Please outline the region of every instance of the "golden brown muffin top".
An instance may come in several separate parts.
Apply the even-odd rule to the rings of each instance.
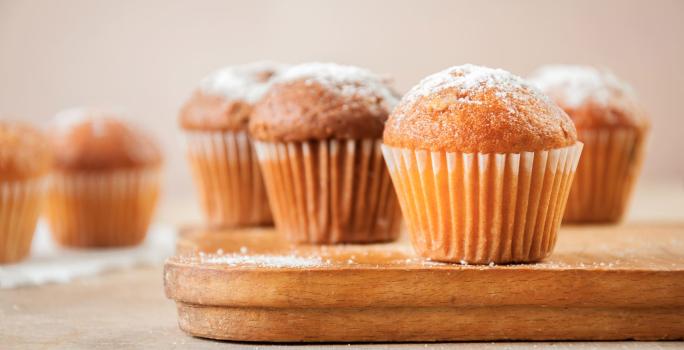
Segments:
[[[287,66],[273,62],[255,62],[249,64],[226,67],[215,72],[204,79],[188,101],[182,106],[179,117],[181,126],[186,130],[219,131],[233,131],[246,130],[252,109],[252,105],[267,91],[270,82],[275,75]]]
[[[578,129],[597,128],[616,128],[625,127],[642,129],[648,127],[649,123],[647,115],[639,104],[631,87],[607,70],[586,66],[560,65],[550,65],[539,68],[531,77],[529,81],[548,95],[569,114]]]
[[[285,71],[275,79],[270,89],[255,106],[249,127],[252,137],[259,140],[280,142],[334,139],[380,138],[388,114],[397,102],[397,95],[389,86],[386,80],[363,68],[327,63],[310,63],[292,67]]]
[[[75,109],[62,112],[55,117],[56,123],[55,132],[52,138],[55,155],[55,169],[66,172],[75,171],[99,171],[136,169],[147,167],[159,166],[163,160],[159,147],[148,135],[119,119],[116,114],[90,109]]]
[[[427,77],[406,94],[389,118],[384,134],[384,142],[390,146],[438,151],[474,153],[512,153],[545,150],[573,145],[577,140],[575,127],[567,115],[544,95],[518,77],[506,71],[467,64],[452,67]]]
[[[50,169],[52,157],[47,136],[42,132],[26,123],[6,121],[0,120],[0,181],[16,181],[25,180],[41,176],[47,173]]]

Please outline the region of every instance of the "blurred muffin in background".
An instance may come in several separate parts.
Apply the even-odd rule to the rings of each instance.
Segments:
[[[529,79],[567,112],[576,125],[579,140],[584,143],[584,150],[570,194],[563,222],[588,222],[607,223],[620,221],[624,215],[642,164],[645,141],[649,128],[648,117],[639,104],[631,88],[608,71],[586,66],[550,65],[541,68]]]
[[[55,155],[53,179],[48,194],[47,217],[54,239],[62,245],[74,247],[102,247],[129,246],[139,244],[145,237],[159,197],[162,159],[160,149],[149,136],[121,120],[117,114],[90,109],[75,109],[59,113],[55,118],[56,126],[51,137]]]
[[[51,154],[48,139],[43,133],[27,124],[0,120],[0,264],[20,261],[28,256],[37,221],[44,201],[47,178],[51,163]]]
[[[331,243],[353,243],[391,241],[399,236],[400,212],[387,170],[383,163],[380,147],[383,127],[389,113],[398,99],[394,91],[378,76],[362,68],[332,64],[310,63],[292,67],[276,78],[271,88],[256,106],[250,122],[250,131],[254,139],[277,228],[293,242],[326,244]]]
[[[547,97],[518,77],[502,70],[472,65],[463,65],[449,68],[425,78],[404,96],[389,118],[384,133],[384,153],[415,250],[422,256],[440,261],[482,264],[538,261],[549,255],[553,250],[569,190],[582,147],[577,141],[576,131],[570,118]]]
[[[197,90],[183,106],[180,112],[180,125],[185,130],[187,145],[187,155],[202,208],[210,225],[216,227],[233,227],[272,224],[272,217],[261,174],[253,147],[247,131],[248,122],[252,113],[253,105],[267,89],[272,78],[286,66],[271,62],[256,62],[249,64],[223,68],[204,79]]]

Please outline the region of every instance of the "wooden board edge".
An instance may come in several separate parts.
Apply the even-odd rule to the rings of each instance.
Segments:
[[[252,270],[217,268],[198,271],[196,267],[166,263],[164,271],[164,285],[167,298],[187,303],[220,306],[264,307],[399,307],[403,306],[424,307],[447,307],[483,305],[531,305],[568,307],[684,307],[684,271],[665,272],[661,271],[579,270],[551,271],[536,270],[522,271],[501,269],[483,270],[462,269],[456,270],[354,270],[291,270],[258,269]],[[327,286],[335,285],[333,297],[325,297],[331,292]]]
[[[427,342],[446,341],[491,341],[516,340],[539,341],[582,340],[586,341],[607,340],[684,340],[684,308],[546,308],[523,306],[482,307],[462,308],[322,308],[318,309],[284,308],[239,308],[205,306],[177,303],[180,329],[193,336],[222,340],[257,342]]]

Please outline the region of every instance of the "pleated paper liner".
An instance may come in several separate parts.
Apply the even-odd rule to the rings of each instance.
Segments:
[[[194,180],[200,199],[201,205],[210,225],[217,227],[230,227],[272,224],[272,217],[257,158],[250,140],[246,132],[191,132],[186,134],[188,157],[192,169]]]
[[[255,142],[256,148],[264,176],[278,231],[283,232],[292,242],[325,244],[332,243],[362,243],[391,241],[399,237],[400,211],[389,175],[383,162],[379,140],[365,139],[361,140],[331,140],[283,143]]]
[[[47,217],[54,239],[62,245],[76,247],[108,247],[137,245],[144,239],[158,200],[161,182],[159,169],[146,169],[142,170],[126,170],[103,174],[99,173],[83,174],[55,173],[48,194]]]
[[[584,151],[576,173],[574,183],[569,195],[567,207],[563,221],[576,223],[587,222],[615,222],[620,221],[625,212],[635,185],[636,180],[640,171],[643,158],[645,139],[645,131],[629,129],[606,129],[602,130],[578,130],[578,137],[584,144]]]
[[[573,177],[583,145],[579,142],[574,146],[546,151],[498,154],[435,152],[398,148],[383,146],[383,150],[415,250],[422,256],[439,261],[481,264],[538,261],[547,256],[553,249]]]
[[[9,263],[21,261],[28,256],[35,229],[45,196],[46,178],[19,181],[0,182],[0,263]]]

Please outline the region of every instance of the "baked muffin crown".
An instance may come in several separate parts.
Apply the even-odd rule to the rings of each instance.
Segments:
[[[0,181],[13,181],[26,180],[46,174],[50,169],[51,165],[52,155],[47,136],[39,130],[25,123],[0,120]]]
[[[60,171],[98,171],[136,169],[152,166],[159,166],[163,160],[159,147],[148,135],[119,119],[116,114],[92,109],[73,109],[59,113],[55,118],[56,128],[52,139],[55,155],[54,168]]]
[[[292,67],[276,77],[270,89],[256,105],[249,126],[252,137],[259,140],[284,142],[313,140],[377,138],[381,137],[385,121],[398,99],[397,94],[390,88],[385,79],[363,68],[327,63],[310,63]]]
[[[532,74],[530,82],[539,88],[568,113],[578,129],[593,128],[645,128],[649,126],[648,117],[638,102],[632,88],[609,71],[588,66],[570,65],[548,65],[542,67]]]
[[[474,153],[512,153],[545,150],[573,145],[577,140],[576,129],[566,113],[535,88],[516,76],[503,70],[466,64],[452,67],[427,77],[409,91],[402,99],[389,118],[384,133],[384,142],[391,146],[438,151]]]
[[[218,131],[237,131],[246,129],[252,110],[252,106],[266,91],[273,77],[287,65],[266,61],[226,67],[211,74],[203,80],[190,98],[184,104],[181,108],[179,116],[181,127],[187,130]]]

